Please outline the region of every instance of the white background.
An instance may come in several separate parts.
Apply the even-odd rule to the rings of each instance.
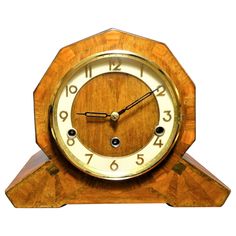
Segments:
[[[82,1],[41,1],[15,1],[9,0],[0,2],[0,139],[1,154],[0,163],[0,235],[53,235],[163,235],[235,235],[236,201],[235,145],[236,139],[236,114],[235,110],[236,96],[235,88],[236,82],[236,6],[234,0],[212,1],[153,1],[149,0],[141,1],[116,0]],[[59,209],[15,209],[5,196],[4,191],[9,184],[33,153],[39,150],[34,140],[33,91],[37,85],[59,49],[64,46],[112,27],[160,41],[165,42],[183,66],[194,82],[197,88],[197,140],[187,152],[190,154],[232,189],[232,193],[222,208],[171,208],[164,204],[102,205],[68,205]]]

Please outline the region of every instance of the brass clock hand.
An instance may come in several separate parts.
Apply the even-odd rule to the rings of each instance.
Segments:
[[[118,112],[113,112],[110,114],[108,114],[104,112],[89,112],[77,113],[75,114],[82,115],[83,115],[87,117],[98,118],[102,118],[111,117],[111,120],[116,121],[118,120],[120,115],[124,113],[126,111],[130,109],[153,94],[154,92],[158,90],[158,88],[155,89],[145,94],[141,97],[136,100],[127,106],[123,109],[122,109]]]
[[[83,115],[87,117],[98,118],[102,118],[111,117],[109,118],[113,121],[117,121],[119,118],[119,114],[117,112],[113,112],[110,114],[109,114],[102,112],[85,112],[83,113],[77,113],[75,114],[82,115]]]
[[[130,109],[141,102],[142,101],[149,97],[150,96],[156,91],[159,89],[157,88],[145,94],[141,97],[136,100],[127,106],[123,109],[122,109],[117,113],[120,115],[124,113],[126,111]]]
[[[78,112],[80,113],[75,113],[79,115],[83,115],[87,117],[100,118],[105,118],[111,115],[103,112],[86,112],[82,113]]]

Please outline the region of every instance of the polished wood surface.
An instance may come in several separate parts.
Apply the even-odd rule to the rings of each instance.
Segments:
[[[116,73],[111,73],[99,76],[89,82],[81,88],[73,103],[72,114],[72,122],[73,126],[78,132],[78,137],[83,144],[94,152],[106,156],[123,156],[128,155],[139,150],[149,142],[153,136],[155,128],[158,123],[159,112],[158,105],[154,96],[151,96],[120,116],[119,120],[115,121],[111,121],[110,117],[105,118],[89,118],[76,114],[79,112],[93,111],[100,112],[105,112],[110,114],[114,111],[117,112],[151,90],[140,80],[128,74]],[[112,137],[118,137],[120,140],[120,146],[116,148],[112,147],[110,142]]]
[[[145,58],[157,64],[161,69],[167,73],[175,85],[180,95],[181,111],[182,115],[181,120],[182,124],[179,137],[173,151],[183,155],[195,139],[195,87],[191,80],[168,48],[162,43],[127,33],[117,30],[111,29],[70,45],[61,49],[47,71],[34,92],[35,117],[36,141],[41,148],[42,148],[46,155],[57,162],[58,159],[54,149],[49,128],[49,109],[53,102],[57,89],[60,85],[62,78],[83,59],[100,52],[118,49],[130,51],[136,53]]]
[[[161,168],[156,168],[143,176],[128,180],[118,181],[98,180],[77,170],[77,169],[66,162],[63,164],[63,168],[58,167],[52,160],[45,162],[39,168],[28,175],[28,177],[17,183],[9,188],[6,193],[9,198],[15,207],[60,207],[68,204],[89,203],[166,203],[171,206],[185,207],[190,206],[199,206],[203,207],[216,206],[222,206],[230,193],[230,189],[216,179],[212,178],[212,174],[202,167],[192,158],[186,153],[183,158],[175,155],[163,162]],[[44,160],[47,158],[41,150],[37,155],[38,158]]]
[[[222,206],[231,191],[207,171],[198,164],[185,153],[195,139],[195,86],[184,70],[168,48],[162,43],[120,31],[111,29],[78,42],[61,49],[40,82],[34,93],[36,140],[42,151],[37,156],[41,164],[34,167],[27,165],[21,173],[5,192],[15,207],[59,207],[71,203],[130,203],[147,202],[166,203],[172,206]],[[109,181],[97,179],[83,173],[70,164],[61,154],[53,141],[49,127],[50,108],[61,80],[70,69],[75,66],[83,59],[92,54],[113,49],[121,49],[131,51],[140,55],[157,64],[170,76],[180,95],[181,123],[180,133],[176,144],[165,160],[158,166],[151,171],[142,176],[125,181]],[[81,121],[74,117],[74,121],[79,126]],[[149,139],[149,130],[144,139]],[[153,110],[157,108],[150,102]],[[90,142],[85,136],[85,142]],[[138,145],[143,146],[142,141]],[[148,129],[153,128],[151,124]],[[124,103],[129,102],[125,99]]]

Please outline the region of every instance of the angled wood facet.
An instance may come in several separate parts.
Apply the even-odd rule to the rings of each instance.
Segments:
[[[182,158],[176,155],[171,157],[162,164],[161,168],[157,168],[148,173],[144,176],[138,177],[130,180],[118,181],[98,180],[79,171],[68,163],[59,166],[45,156],[44,152],[40,151],[32,157],[13,182],[6,191],[7,195],[15,207],[60,207],[66,204],[93,203],[166,203],[172,206],[222,206],[230,192],[228,188],[200,165],[187,154]]]
[[[166,45],[149,39],[116,30],[111,29],[70,45],[60,50],[48,69],[34,92],[35,125],[36,129],[36,142],[42,150],[33,156],[6,190],[6,194],[15,207],[60,207],[66,204],[87,203],[137,203],[141,202],[156,203],[166,203],[172,206],[222,206],[231,191],[222,183],[185,153],[195,139],[195,86],[191,80]],[[82,173],[68,162],[59,151],[54,142],[49,129],[49,119],[50,107],[63,77],[72,68],[76,66],[80,61],[93,54],[116,49],[130,51],[139,55],[154,63],[158,64],[161,69],[166,72],[176,86],[180,97],[181,121],[180,133],[176,144],[166,159],[158,166],[144,175],[129,180],[115,181],[101,180]]]

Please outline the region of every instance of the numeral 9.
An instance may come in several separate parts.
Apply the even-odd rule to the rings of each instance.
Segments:
[[[61,111],[59,114],[59,116],[62,120],[63,122],[67,119],[68,115],[69,114],[65,111]]]

